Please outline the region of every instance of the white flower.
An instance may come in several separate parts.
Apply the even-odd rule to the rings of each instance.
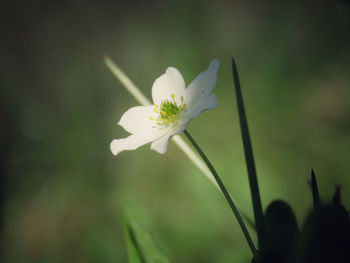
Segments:
[[[148,106],[139,106],[133,107],[123,114],[118,124],[131,134],[129,137],[122,139],[116,139],[112,141],[110,147],[113,154],[116,155],[125,150],[134,150],[143,145],[152,142],[151,149],[156,151],[162,154],[166,152],[169,139],[178,134],[184,131],[189,121],[205,110],[216,108],[217,104],[216,95],[210,94],[216,83],[216,77],[219,66],[219,60],[212,60],[207,70],[201,72],[186,89],[184,80],[180,72],[175,68],[169,67],[164,74],[155,81],[152,88],[152,96],[154,105]]]

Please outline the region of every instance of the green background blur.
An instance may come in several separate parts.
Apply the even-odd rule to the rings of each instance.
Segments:
[[[110,153],[109,145],[112,139],[125,137],[128,133],[116,125],[124,111],[137,104],[104,65],[103,56],[107,53],[149,98],[153,82],[169,66],[178,67],[188,85],[198,73],[207,68],[211,59],[218,58],[221,62],[217,85],[214,90],[219,102],[217,109],[206,112],[191,122],[188,129],[212,161],[233,196],[248,215],[252,216],[252,211],[231,73],[231,56],[235,57],[239,71],[254,150],[264,208],[274,199],[282,199],[290,203],[295,210],[300,226],[312,204],[311,194],[307,183],[311,167],[315,169],[321,194],[325,201],[331,198],[335,184],[341,184],[344,204],[350,208],[350,9],[348,1],[177,1],[75,1],[66,2],[34,1],[5,1],[1,8],[1,70],[0,74],[1,96],[1,262],[128,262],[121,226],[121,214],[125,213],[151,232],[174,262],[249,262],[251,255],[240,229],[229,208],[220,194],[172,142],[164,156],[151,151],[149,145],[115,156]]]

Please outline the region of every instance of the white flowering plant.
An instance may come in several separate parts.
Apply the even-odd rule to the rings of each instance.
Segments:
[[[215,108],[217,105],[216,95],[210,94],[216,83],[216,77],[219,66],[219,60],[213,60],[210,64],[208,69],[197,76],[186,89],[185,82],[180,72],[175,67],[169,67],[164,74],[155,80],[152,89],[152,96],[154,105],[144,106],[136,106],[131,108],[123,114],[118,124],[132,135],[124,139],[117,139],[113,140],[110,146],[112,153],[116,155],[125,150],[133,150],[145,144],[152,142],[151,149],[163,154],[166,152],[169,139],[178,134],[182,133],[185,129],[190,120],[206,110]]]
[[[233,212],[252,253],[252,263],[295,263],[332,262],[349,263],[350,259],[348,252],[350,248],[350,223],[349,214],[342,205],[340,199],[340,191],[337,186],[332,203],[321,202],[319,195],[315,174],[312,169],[311,179],[309,183],[312,191],[314,207],[300,231],[293,211],[286,202],[277,200],[272,202],[263,214],[253,153],[235,60],[232,60],[233,79],[236,93],[239,119],[246,162],[254,215],[254,222],[242,213],[234,200],[229,193],[214,167],[197,143],[186,129],[187,123],[204,111],[216,108],[218,102],[212,91],[217,81],[217,75],[219,68],[219,61],[215,59],[210,62],[208,69],[200,73],[186,88],[184,79],[179,71],[173,67],[169,67],[164,74],[155,80],[152,89],[153,104],[141,93],[133,83],[110,59],[106,58],[105,63],[114,74],[141,105],[130,108],[122,115],[118,124],[131,134],[126,138],[113,140],[109,147],[115,156],[126,150],[134,150],[143,145],[151,143],[151,149],[161,154],[167,151],[168,142],[172,138],[179,147],[222,193]],[[149,234],[133,221],[124,219],[124,227],[130,263],[166,263],[170,262],[165,253],[160,250]],[[245,223],[251,223],[257,235],[257,247],[253,241]],[[178,135],[184,133],[193,148]]]

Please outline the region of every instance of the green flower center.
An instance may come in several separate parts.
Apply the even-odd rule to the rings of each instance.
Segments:
[[[175,123],[178,118],[179,114],[186,108],[186,104],[183,103],[183,96],[181,96],[181,105],[177,105],[174,94],[171,94],[171,100],[165,100],[160,104],[160,108],[158,105],[155,105],[155,108],[152,110],[156,113],[160,113],[159,114],[158,118],[154,119],[153,117],[150,117],[150,120],[155,120],[157,125],[169,125]]]

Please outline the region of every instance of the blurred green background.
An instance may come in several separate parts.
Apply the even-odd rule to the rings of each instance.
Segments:
[[[103,57],[106,53],[124,70],[144,93],[150,97],[153,81],[163,73],[168,66],[175,66],[181,71],[188,85],[198,73],[206,69],[211,59],[218,58],[221,62],[217,85],[214,90],[219,102],[218,109],[206,112],[191,122],[188,129],[214,164],[229,190],[248,215],[252,216],[252,211],[231,73],[231,55],[236,58],[250,127],[264,208],[274,199],[282,199],[290,203],[295,210],[300,226],[313,202],[307,183],[311,168],[315,169],[322,198],[327,201],[331,198],[335,184],[341,184],[344,204],[350,208],[350,73],[350,1],[173,1],[75,1],[4,1],[1,10],[1,99],[0,103],[1,125],[1,262],[128,262],[120,223],[122,212],[127,214],[152,233],[174,262],[249,262],[251,255],[240,229],[229,208],[220,194],[174,144],[170,142],[167,154],[160,155],[150,150],[150,145],[114,157],[108,148],[112,139],[128,136],[117,124],[122,114],[136,103],[104,65]]]

